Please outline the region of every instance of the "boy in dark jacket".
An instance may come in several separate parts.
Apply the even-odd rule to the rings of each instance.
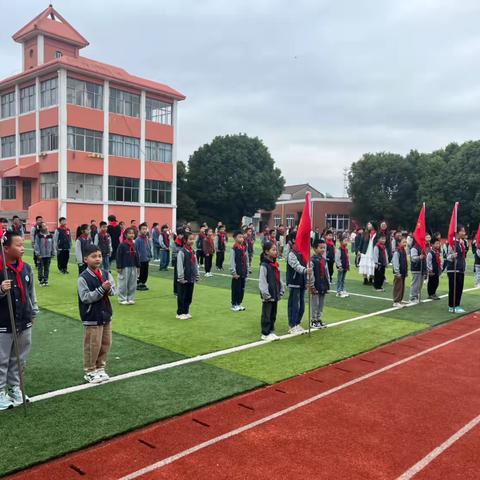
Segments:
[[[72,244],[72,238],[70,229],[67,226],[67,222],[65,217],[59,217],[59,225],[55,232],[54,237],[54,242],[55,248],[57,252],[57,262],[58,270],[63,274],[68,274],[68,264],[70,256],[70,251]]]
[[[168,270],[170,251],[170,243],[169,226],[166,224],[161,227],[161,233],[159,237],[160,253],[160,261],[159,270],[167,271]]]
[[[79,235],[77,235],[75,252],[79,273],[80,274],[86,269],[86,265],[84,262],[85,254],[87,246],[92,244],[89,227],[87,224],[82,224],[78,230]]]
[[[325,302],[325,297],[330,287],[330,280],[327,260],[326,255],[326,242],[322,239],[321,239],[314,242],[314,246],[313,246],[315,254],[311,257],[312,273],[309,286],[312,294],[311,301],[311,327],[316,328],[326,328],[326,324],[321,320]]]
[[[223,271],[223,265],[225,257],[226,243],[227,240],[225,230],[225,225],[220,225],[216,236],[214,246],[215,244],[216,258],[216,267],[217,271]]]
[[[109,376],[105,371],[107,356],[111,346],[112,336],[111,321],[112,309],[109,297],[115,294],[115,288],[113,278],[109,272],[101,269],[102,261],[102,254],[99,247],[94,245],[89,245],[85,251],[85,263],[87,267],[80,275],[77,282],[80,315],[84,328],[84,350],[83,361],[85,374],[84,379],[90,383],[98,383],[108,380]]]
[[[124,233],[124,240],[119,246],[117,250],[116,265],[118,273],[118,291],[119,303],[122,305],[128,305],[135,304],[135,293],[137,285],[137,277],[140,265],[138,254],[135,247],[134,241],[135,229],[128,227]]]
[[[110,261],[111,262],[116,259],[116,255],[118,247],[120,243],[120,238],[122,233],[121,228],[117,220],[115,215],[108,215],[108,226],[107,231],[111,238],[112,244],[112,252],[111,256]]]
[[[16,406],[21,405],[23,400],[20,388],[20,373],[18,369],[13,346],[13,339],[7,295],[11,295],[21,365],[25,366],[31,347],[31,329],[34,318],[38,312],[35,293],[33,273],[31,267],[22,261],[24,250],[24,241],[18,233],[9,232],[5,235],[4,246],[6,265],[0,260],[0,402],[0,411]],[[4,280],[4,269],[7,273],[8,280]]]
[[[332,230],[327,230],[325,235],[326,251],[326,258],[328,267],[329,277],[331,279],[333,279],[334,267],[335,263],[336,249],[335,244],[333,239],[334,237]]]
[[[434,238],[432,247],[429,251],[427,255],[427,262],[428,281],[427,288],[429,299],[434,300],[440,300],[440,297],[436,293],[439,283],[439,279],[442,272],[441,245],[440,238]]]
[[[375,265],[374,280],[374,289],[377,291],[383,292],[384,290],[383,286],[385,281],[385,273],[389,262],[388,251],[386,247],[386,237],[384,233],[380,233],[373,251],[373,257]]]
[[[235,312],[246,310],[242,303],[244,296],[246,281],[249,269],[247,252],[242,232],[239,231],[234,234],[235,245],[234,243],[230,256],[230,269],[232,277],[231,288],[231,310]]]
[[[148,226],[145,222],[139,225],[139,233],[135,241],[135,248],[139,257],[140,267],[137,286],[137,290],[148,290],[147,283],[149,271],[149,263],[152,257],[151,245],[150,240],[148,236]]]
[[[202,248],[204,257],[205,267],[205,277],[212,277],[213,275],[211,272],[213,260],[214,250],[215,252],[214,245],[214,235],[213,231],[210,227],[206,233],[206,235],[203,240]]]
[[[176,237],[174,241],[172,252],[172,265],[174,269],[173,284],[173,294],[177,297],[178,289],[178,282],[177,259],[178,253],[183,247],[184,241],[184,231],[179,229],[177,232]]]
[[[40,227],[40,231],[36,236],[35,245],[34,249],[37,256],[38,268],[38,278],[41,287],[48,286],[48,282],[51,259],[55,256],[56,252],[53,237],[48,231],[46,224],[42,223]]]
[[[183,248],[178,251],[177,258],[178,285],[177,306],[177,313],[176,318],[179,319],[184,320],[192,318],[189,312],[189,310],[193,297],[194,285],[200,278],[197,260],[193,248],[195,241],[195,237],[193,233],[185,233]]]
[[[465,271],[467,249],[464,242],[465,234],[465,227],[458,225],[453,247],[448,244],[446,268],[449,281],[449,313],[465,313],[465,311],[460,305],[463,291]]]
[[[336,284],[337,297],[345,298],[349,297],[345,287],[345,281],[347,273],[350,269],[350,261],[348,249],[348,242],[349,240],[348,233],[343,235],[341,241],[340,248],[337,249],[335,255],[335,262],[337,266],[338,273],[337,274],[337,286]]]
[[[407,246],[407,240],[406,236],[402,236],[397,248],[393,254],[392,263],[394,276],[393,293],[393,307],[402,307],[402,305],[405,289],[405,279],[408,275],[408,264],[406,248]]]
[[[99,230],[94,239],[94,245],[98,246],[102,254],[102,269],[106,270],[110,270],[110,257],[112,254],[112,240],[108,232],[108,227],[106,222],[102,221],[99,225]]]

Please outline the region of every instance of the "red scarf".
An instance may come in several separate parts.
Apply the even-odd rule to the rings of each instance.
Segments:
[[[370,233],[370,239],[371,239],[376,235],[376,231],[374,230],[373,229]]]
[[[466,255],[465,243],[464,243],[463,240],[459,241],[459,243],[461,248],[462,256],[465,257]]]
[[[439,272],[441,268],[441,261],[440,250],[438,250],[434,249],[434,252],[438,268],[439,268]]]
[[[384,258],[384,262],[388,263],[387,260],[385,249],[386,249],[385,245],[378,241],[377,246],[381,251]]]
[[[128,245],[129,251],[130,256],[135,256],[135,251],[134,244],[133,240],[131,240],[125,239],[123,243],[124,243]]]
[[[209,236],[210,237],[207,237],[208,242],[209,242],[211,250],[213,251],[214,249],[214,242],[213,238]]]
[[[166,246],[169,246],[169,236],[168,232],[165,231],[163,232],[162,233],[163,240]]]
[[[335,254],[335,245],[333,241],[328,239],[326,239],[326,243],[328,246],[333,248],[333,254]]]
[[[240,243],[235,243],[233,247],[233,249],[236,249],[241,251],[242,253],[242,262],[245,266],[247,261],[246,256],[246,245],[238,244]]]
[[[90,269],[95,275],[101,283],[102,285],[104,282],[101,271],[98,269],[94,270]]]
[[[112,221],[111,223],[110,221],[110,226],[114,227],[118,226],[118,223],[116,221]]]
[[[89,235],[85,234],[81,234],[83,235],[79,236],[85,240],[88,240],[89,239]]]
[[[277,261],[273,262],[274,261],[271,261],[271,265],[274,270],[276,280],[277,284],[280,284],[280,274],[279,265]]]
[[[17,225],[13,224],[12,226],[12,230],[16,233],[19,233],[21,230],[21,225]]]
[[[220,237],[220,241],[223,247],[224,245],[225,247],[225,232],[221,231],[217,233]]]
[[[66,225],[59,225],[58,229],[60,230],[64,230],[67,235],[70,235],[70,231],[67,227]]]
[[[344,253],[346,262],[346,268],[348,271],[349,267],[349,254],[347,246],[342,243],[340,247],[341,251]]]
[[[182,238],[181,240],[178,236],[175,240],[175,242],[174,242],[177,246],[182,247],[183,245]]]
[[[319,257],[320,275],[321,278],[325,278],[325,259],[322,255],[321,257]]]
[[[21,273],[24,267],[24,263],[22,259],[18,259],[16,267],[10,263],[6,263],[7,268],[8,268],[13,272],[15,273],[16,278],[16,282],[21,294],[21,299],[22,303],[26,304],[26,298],[25,291],[21,276]],[[3,270],[3,264],[0,259],[0,270]]]
[[[185,244],[184,247],[187,252],[189,252],[192,265],[193,267],[195,264],[196,260],[195,255],[191,247],[187,244]]]

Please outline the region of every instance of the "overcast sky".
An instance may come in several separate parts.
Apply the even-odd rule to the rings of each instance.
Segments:
[[[102,0],[58,1],[53,5],[91,44],[81,52],[84,56],[122,67],[134,74],[168,84],[188,96],[179,109],[179,159],[186,161],[195,149],[220,134],[243,132],[263,139],[289,184],[308,182],[318,189],[337,195],[343,194],[343,170],[364,153],[372,151],[390,151],[406,153],[412,148],[428,152],[452,142],[480,138],[480,2],[476,0],[276,0],[174,0]],[[4,78],[21,70],[21,47],[10,39],[12,34],[48,6],[48,1],[28,0],[0,0],[0,77]]]

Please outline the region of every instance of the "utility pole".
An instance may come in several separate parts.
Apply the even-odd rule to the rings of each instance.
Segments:
[[[343,181],[344,183],[343,196],[346,197],[348,196],[348,188],[349,180],[348,182],[349,168],[347,167],[346,166],[343,170]]]

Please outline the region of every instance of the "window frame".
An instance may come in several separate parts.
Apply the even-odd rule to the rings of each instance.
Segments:
[[[77,105],[85,108],[89,108],[97,110],[103,110],[103,85],[78,79],[71,77],[67,77],[67,104]]]
[[[17,182],[15,178],[3,178],[1,183],[2,189],[2,200],[16,200],[16,186]]]
[[[115,134],[109,133],[109,155],[128,158],[139,159],[140,157],[140,138],[126,136]],[[132,155],[128,154],[132,152]]]
[[[172,104],[155,99],[147,97],[145,106],[146,110],[145,115],[146,120],[156,123],[167,125],[172,125],[172,116],[173,106]]]
[[[53,126],[55,127],[51,127],[45,128],[40,130],[40,152],[49,152],[58,150],[58,126]],[[44,143],[47,142],[47,148],[43,148],[45,147]]]
[[[91,153],[103,154],[103,132],[76,127],[68,126],[67,129],[67,150],[80,151]],[[93,150],[87,149],[88,143],[90,141],[90,145],[94,147]]]
[[[36,88],[35,84],[20,89],[20,114],[23,114],[35,111],[36,107]]]
[[[150,140],[145,140],[145,160],[148,161],[164,163],[172,163],[172,156],[173,148],[172,144]]]
[[[5,158],[11,158],[16,156],[16,136],[14,135],[7,135],[9,136],[1,137],[0,142],[0,158],[4,159]],[[10,148],[11,155],[5,155],[4,152],[6,141],[8,138],[8,145]]]
[[[16,114],[16,110],[15,91],[11,91],[0,96],[0,118],[4,119],[14,117]]]
[[[140,118],[140,95],[121,90],[114,87],[110,87],[109,106],[109,112],[121,115],[129,116],[135,118]]]
[[[140,180],[135,178],[114,176],[109,176],[108,195],[108,199],[110,202],[133,203],[139,203]],[[118,198],[118,192],[122,192],[120,196],[122,198]],[[131,199],[125,199],[129,197]],[[127,196],[127,192],[129,193]]]
[[[58,77],[52,77],[52,78],[45,80],[40,83],[40,108],[48,108],[58,105]]]
[[[20,134],[20,156],[32,155],[36,153],[36,130],[25,132]]]
[[[40,190],[40,199],[43,200],[58,199],[58,172],[44,172],[40,174],[39,180]]]
[[[103,198],[103,175],[91,174],[89,173],[67,172],[67,199],[78,201],[86,201],[101,202]],[[71,192],[74,188],[76,191],[76,195],[72,195]],[[82,191],[82,195],[78,195],[80,190]]]
[[[171,205],[172,201],[172,183],[166,181],[150,179],[145,179],[145,204],[162,205]],[[162,200],[161,195],[164,195]]]

